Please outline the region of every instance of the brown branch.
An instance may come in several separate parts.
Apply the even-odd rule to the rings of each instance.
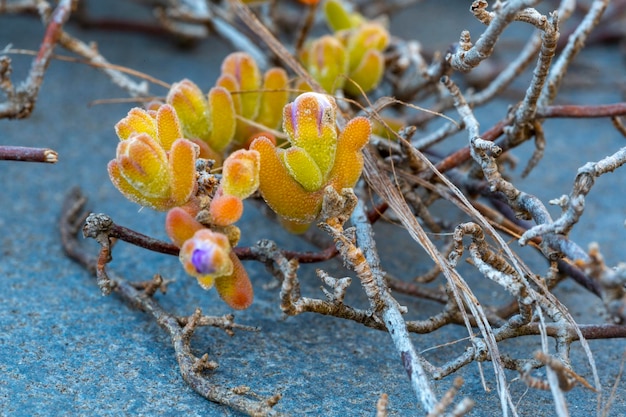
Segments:
[[[590,118],[613,117],[622,116],[626,115],[626,102],[622,102],[613,104],[599,105],[555,105],[537,108],[536,119],[547,118]],[[469,146],[465,146],[438,162],[435,166],[440,172],[444,172],[459,166],[466,161],[470,159],[470,150]],[[482,139],[488,141],[494,141],[504,133],[504,128],[510,124],[513,118],[510,113],[507,117],[497,123],[481,135]],[[503,143],[497,143],[505,152],[509,148]]]
[[[94,215],[91,216],[100,216],[99,225],[96,232],[87,231],[88,236],[93,237],[100,233],[104,232],[109,238],[118,239],[148,250],[169,255],[178,256],[179,252],[179,248],[175,245],[146,235],[115,223],[107,216],[103,214]],[[319,252],[304,252],[285,250],[281,251],[287,259],[295,259],[302,263],[316,263],[325,261],[331,259],[337,255],[337,251],[334,246],[330,246]],[[250,247],[237,247],[232,249],[240,260],[258,260],[258,257]],[[103,221],[104,217],[109,220]]]
[[[14,146],[0,146],[0,160],[7,160],[27,162],[54,163],[58,162],[58,155],[56,151],[46,148],[37,148]]]
[[[626,115],[626,102],[621,102],[617,103],[600,105],[554,105],[538,108],[536,116],[539,118],[590,118],[613,117]]]

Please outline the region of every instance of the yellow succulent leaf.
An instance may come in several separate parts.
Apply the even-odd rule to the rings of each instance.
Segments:
[[[235,77],[230,74],[222,74],[216,83],[216,86],[222,87],[231,92],[231,98],[233,103],[233,107],[235,111],[235,115],[242,115],[242,107],[241,94],[237,93],[240,91],[240,87]],[[234,139],[238,144],[244,143],[252,132],[252,129],[244,121],[237,119],[236,124]]]
[[[196,183],[196,173],[195,164],[197,157],[199,151],[197,145],[185,139],[177,139],[172,146],[169,155],[169,166],[171,178],[170,186],[171,188],[171,197],[174,203],[179,206],[185,204],[191,197],[195,191]]]
[[[211,133],[208,142],[211,148],[220,153],[232,140],[235,133],[236,123],[236,113],[231,95],[227,89],[223,87],[215,87],[210,90],[208,95],[211,123]]]
[[[241,149],[230,154],[224,162],[222,169],[222,177],[221,186],[224,193],[235,196],[241,199],[247,198],[258,189],[259,185],[260,155],[257,151]]]
[[[257,122],[271,129],[277,129],[280,125],[282,118],[282,110],[288,101],[289,95],[288,86],[289,82],[287,73],[281,68],[274,67],[265,72],[260,102],[259,112],[256,119]]]
[[[309,47],[308,57],[306,65],[307,69],[311,75],[328,93],[332,93],[343,86],[348,68],[347,54],[344,46],[339,40],[332,36],[326,35],[313,42]]]
[[[174,108],[179,119],[183,133],[185,138],[197,138],[207,141],[210,135],[209,114],[209,106],[204,94],[200,88],[194,83],[187,79],[181,81],[173,84],[168,93],[166,101]]]
[[[324,180],[319,168],[313,159],[306,151],[301,148],[295,147],[291,147],[281,153],[282,160],[290,175],[307,191],[316,191],[320,189]]]
[[[109,162],[107,167],[110,179],[115,187],[129,200],[142,206],[146,206],[159,211],[164,211],[170,208],[171,206],[169,198],[149,198],[144,195],[131,184],[122,176],[119,164],[115,159]]]
[[[350,29],[354,27],[358,24],[359,20],[356,16],[359,15],[352,15],[346,10],[341,1],[337,0],[329,0],[325,2],[324,11],[327,23],[331,30],[335,32],[342,30]]]
[[[154,139],[144,133],[132,136],[126,140],[119,143],[117,148],[116,157],[123,177],[135,188],[148,198],[153,197],[166,197],[169,191],[169,181],[170,177],[167,165],[167,156],[165,152]]]
[[[156,123],[154,119],[146,110],[136,107],[128,112],[127,116],[119,121],[115,126],[116,133],[120,140],[126,140],[134,133],[146,133],[153,138],[157,138],[156,127]]]
[[[367,49],[374,49],[382,52],[386,49],[389,43],[389,32],[381,23],[375,22],[369,22],[362,25],[359,31],[359,35],[362,40],[359,43]]]
[[[335,124],[336,116],[336,103],[332,97],[317,93],[304,93],[297,97],[295,101],[285,106],[283,113],[283,127],[292,145],[302,148],[311,156],[318,166],[325,179],[335,160],[335,151],[337,139],[337,132]]]
[[[242,263],[232,251],[229,255],[233,265],[233,271],[231,275],[219,277],[215,278],[215,287],[220,297],[233,309],[240,310],[248,308],[252,303],[254,295],[253,288],[247,273]]]
[[[360,26],[349,34],[347,47],[348,51],[348,66],[350,72],[354,71],[361,63],[366,52],[371,51],[383,51],[389,43],[389,32],[379,23],[369,22]]]
[[[361,117],[356,117],[348,122],[345,128],[339,137],[337,147],[337,155],[336,160],[330,175],[330,182],[339,193],[344,188],[353,188],[362,173],[363,163],[363,158],[361,150],[368,142],[371,134],[371,125],[368,119]]]
[[[353,96],[357,96],[372,90],[377,86],[383,77],[384,69],[384,58],[380,52],[376,50],[370,50],[365,52],[361,61],[361,62],[349,75],[350,80],[347,81],[344,88],[347,93]]]
[[[169,151],[172,145],[175,140],[183,137],[181,127],[176,112],[172,106],[165,104],[158,108],[156,119],[157,125],[157,139],[165,151]]]
[[[261,75],[257,65],[253,58],[245,52],[236,52],[230,54],[224,59],[221,69],[223,74],[229,74],[236,79],[239,87],[239,92],[241,103],[241,110],[240,114],[245,118],[254,120],[258,114],[260,94],[259,92],[261,85]]]
[[[389,42],[389,33],[380,23],[372,22],[368,22],[357,28],[354,32],[350,34],[348,42],[349,70],[352,71],[359,66],[366,52],[372,50],[383,51],[387,46]]]
[[[309,223],[313,221],[321,208],[323,190],[312,192],[308,192],[298,183],[293,179],[281,161],[274,144],[267,138],[259,137],[252,142],[250,149],[260,153],[259,188],[263,197],[272,210],[286,219],[303,223]]]

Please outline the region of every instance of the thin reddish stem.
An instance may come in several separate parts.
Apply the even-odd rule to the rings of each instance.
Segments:
[[[58,155],[56,151],[46,148],[37,148],[14,146],[0,146],[0,160],[7,160],[27,162],[54,163],[58,162]]]
[[[600,105],[553,105],[538,109],[537,114],[537,118],[596,118],[622,116],[626,115],[626,102],[619,102],[619,103]]]

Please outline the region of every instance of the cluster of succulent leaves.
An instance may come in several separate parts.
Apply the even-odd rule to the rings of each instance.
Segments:
[[[357,13],[349,13],[339,0],[328,0],[324,5],[325,16],[329,27],[333,31],[333,35],[325,35],[308,43],[302,52],[300,57],[305,67],[314,79],[329,93],[333,93],[341,89],[353,96],[368,92],[377,87],[381,80],[384,72],[384,58],[381,52],[387,47],[389,40],[389,33],[381,23],[373,21],[368,21],[361,15]]]
[[[243,200],[258,192],[290,231],[304,231],[319,216],[325,187],[331,186],[339,192],[356,184],[363,167],[361,150],[370,138],[371,124],[365,117],[355,117],[341,131],[336,124],[337,106],[332,96],[310,92],[299,95],[289,104],[288,74],[281,68],[272,68],[262,74],[254,60],[247,53],[235,52],[224,59],[220,77],[206,94],[190,80],[183,80],[172,85],[164,102],[152,102],[145,108],[134,108],[114,126],[119,139],[116,156],[108,165],[110,178],[118,190],[131,201],[166,213],[165,229],[172,242],[180,248],[179,258],[185,271],[196,278],[205,290],[215,286],[221,298],[232,308],[245,309],[252,303],[253,289],[246,271],[232,249],[239,241],[242,232],[235,224],[243,214]],[[273,134],[282,127],[288,142],[278,144]]]
[[[259,189],[268,205],[280,216],[286,228],[294,232],[304,231],[320,212],[324,190],[328,186],[332,186],[338,193],[344,188],[352,188],[360,176],[363,165],[361,150],[370,138],[371,124],[364,116],[351,119],[339,134],[336,127],[336,103],[332,97],[315,93],[304,93],[297,97],[294,102],[285,106],[283,114],[283,128],[287,135],[291,146],[285,149],[278,147],[268,137],[257,137],[249,147],[260,154]]]

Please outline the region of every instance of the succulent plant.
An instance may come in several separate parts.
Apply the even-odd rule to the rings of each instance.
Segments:
[[[240,144],[245,144],[250,136],[266,129],[272,130],[279,127],[281,120],[281,110],[288,100],[288,75],[283,69],[276,67],[270,69],[262,74],[253,58],[248,54],[241,52],[236,52],[227,56],[222,63],[221,75],[215,84],[229,91],[232,95],[235,113],[239,115],[235,135],[235,141]]]
[[[286,149],[278,148],[269,138],[259,137],[252,142],[250,149],[258,152],[260,156],[259,189],[266,202],[282,219],[286,220],[292,230],[301,231],[317,217],[321,208],[324,189],[329,185],[339,192],[344,188],[350,188],[354,186],[361,174],[363,165],[361,149],[369,140],[371,129],[369,121],[363,117],[357,117],[349,121],[341,132],[336,131],[336,103],[332,97],[316,93],[304,93],[296,98],[294,102],[285,106],[283,113],[283,127],[292,146]]]
[[[184,270],[190,275],[195,277],[202,288],[209,289],[214,286],[222,299],[231,307],[235,309],[246,309],[253,301],[253,289],[247,273],[241,262],[233,252],[229,237],[223,233],[211,230],[200,223],[185,209],[176,206],[168,212],[166,220],[166,231],[174,243],[181,248],[179,258]]]
[[[356,13],[349,13],[339,0],[326,1],[324,10],[329,27],[334,31],[334,35],[325,35],[309,43],[302,53],[300,57],[304,65],[314,79],[329,93],[333,93],[337,90],[343,88],[349,95],[356,96],[363,92],[367,93],[377,87],[381,80],[385,69],[382,51],[387,47],[389,40],[389,33],[383,25],[377,22],[367,20],[362,16]]]
[[[180,121],[184,138],[200,140],[206,144],[210,150],[208,155],[220,154],[230,143],[234,137],[236,125],[236,118],[233,100],[228,90],[221,87],[213,87],[206,97],[199,87],[190,80],[185,79],[171,86],[166,100],[175,110]]]
[[[156,111],[148,111],[138,108],[132,109],[124,119],[117,123],[115,129],[121,141],[117,147],[116,158],[108,163],[108,171],[112,182],[125,197],[139,204],[161,211],[185,204],[192,196],[196,186],[195,175],[195,163],[198,153],[198,147],[182,137],[179,121],[173,108],[168,105],[163,105]]]

